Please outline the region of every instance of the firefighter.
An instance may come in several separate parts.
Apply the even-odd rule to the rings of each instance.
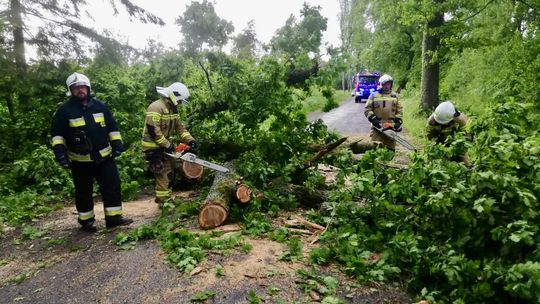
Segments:
[[[447,141],[448,137],[460,131],[464,130],[468,120],[465,114],[459,112],[451,101],[444,101],[437,106],[435,110],[430,116],[427,121],[427,135],[428,139],[432,140],[439,144],[450,145],[451,142]],[[469,159],[466,153],[452,157],[451,160],[462,162],[467,166],[470,164]]]
[[[97,180],[104,204],[105,222],[107,228],[130,224],[134,221],[122,216],[121,191],[121,184],[115,158],[121,155],[124,150],[121,135],[114,117],[107,107],[100,101],[91,96],[91,85],[87,76],[79,73],[73,73],[66,80],[68,100],[58,108],[53,117],[51,130],[52,146],[55,156],[60,165],[66,168],[70,168],[75,188],[75,201],[78,214],[78,221],[83,231],[92,232],[96,231],[94,212],[93,191],[94,179]]]
[[[378,90],[372,93],[369,97],[364,110],[364,114],[375,129],[382,129],[390,128],[397,132],[402,132],[402,107],[399,101],[398,94],[392,91],[393,81],[392,77],[384,73],[379,79],[379,86]],[[390,150],[395,152],[396,144],[395,140],[389,138],[372,129],[370,135],[372,142],[368,144],[372,146],[371,148],[384,146]]]
[[[170,184],[172,175],[175,165],[175,160],[168,156],[164,153],[175,153],[175,146],[172,141],[171,137],[175,132],[179,136],[179,140],[189,145],[192,151],[197,151],[199,146],[198,142],[194,139],[181,122],[177,107],[179,103],[186,104],[190,94],[188,88],[180,82],[176,82],[167,87],[155,87],[161,98],[151,103],[147,109],[142,140],[142,149],[149,164],[149,170],[154,174],[155,180],[155,202],[161,205],[170,198],[171,194]]]
[[[467,123],[467,118],[464,114],[460,113],[451,101],[446,101],[439,104],[428,119],[427,124],[427,135],[428,139],[433,140],[440,144],[444,144],[448,136],[452,135],[461,130],[463,130]]]

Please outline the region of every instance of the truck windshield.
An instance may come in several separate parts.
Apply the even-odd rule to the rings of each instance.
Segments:
[[[362,84],[376,84],[378,76],[359,76],[358,82]]]

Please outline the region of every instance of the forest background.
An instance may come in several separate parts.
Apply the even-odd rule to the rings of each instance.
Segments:
[[[184,37],[177,49],[169,49],[152,40],[145,49],[134,49],[112,37],[76,22],[84,11],[85,1],[56,1],[10,0],[7,8],[0,13],[0,151],[0,231],[9,226],[20,227],[66,203],[74,189],[68,172],[57,166],[50,148],[49,126],[55,109],[66,99],[65,77],[76,70],[89,76],[96,97],[106,102],[118,120],[127,150],[119,160],[124,198],[132,198],[152,182],[145,174],[139,143],[146,106],[158,97],[154,87],[182,80],[190,89],[192,101],[180,112],[192,134],[203,143],[201,154],[218,162],[234,159],[244,179],[266,194],[239,217],[250,234],[269,235],[269,220],[277,211],[297,208],[298,198],[274,190],[271,181],[277,178],[312,189],[324,188],[330,192],[325,207],[312,210],[310,216],[330,228],[321,238],[321,247],[309,253],[312,264],[336,263],[344,266],[345,272],[361,281],[404,281],[413,295],[433,301],[458,303],[540,301],[540,242],[538,213],[540,136],[539,94],[540,56],[540,4],[539,0],[431,1],[396,1],[336,0],[340,7],[341,47],[323,47],[320,41],[327,24],[318,7],[304,4],[298,17],[291,16],[267,45],[259,42],[252,22],[237,36],[232,36],[232,24],[216,15],[212,1],[192,2],[176,22]],[[328,143],[337,138],[320,121],[307,123],[306,106],[312,95],[324,96],[326,112],[337,106],[336,91],[350,91],[350,79],[356,72],[366,69],[392,74],[404,100],[409,100],[404,127],[422,143],[421,123],[440,101],[450,99],[472,118],[469,130],[473,140],[458,135],[449,147],[426,146],[412,156],[408,170],[388,169],[389,154],[383,151],[369,152],[358,162],[345,150],[325,158],[326,163],[342,168],[338,184],[329,188],[316,171],[297,172],[311,153],[309,145]],[[160,19],[128,1],[110,1],[113,6],[144,22],[161,23]],[[447,160],[466,149],[471,157],[471,168]],[[29,33],[25,23],[29,14],[45,21],[36,32]],[[38,51],[36,59],[26,59],[26,49],[30,45]],[[374,253],[382,253],[382,259],[370,264],[364,261]],[[229,54],[221,50],[230,40],[234,44]],[[352,187],[344,187],[345,176],[352,181]],[[157,227],[147,237],[159,235]]]

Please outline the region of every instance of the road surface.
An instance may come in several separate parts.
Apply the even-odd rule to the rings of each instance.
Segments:
[[[322,119],[325,124],[327,125],[329,130],[333,130],[344,136],[350,136],[362,134],[369,134],[372,126],[364,115],[364,111],[365,103],[355,103],[354,98],[350,98],[349,100],[343,103],[338,107],[326,113],[322,112],[313,112],[308,115],[308,120],[313,121],[317,119]]]

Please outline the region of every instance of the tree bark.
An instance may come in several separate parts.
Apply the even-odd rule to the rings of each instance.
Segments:
[[[16,66],[19,72],[26,70],[25,47],[24,37],[23,32],[24,24],[22,20],[22,9],[20,0],[11,0],[10,5],[11,23],[13,28],[12,32],[14,40],[14,54]]]
[[[229,212],[229,208],[234,199],[242,203],[248,203],[251,197],[251,189],[243,183],[242,178],[237,173],[232,163],[227,163],[223,165],[231,170],[227,173],[215,172],[215,177],[213,183],[202,207],[200,208],[198,216],[198,222],[201,228],[204,229],[214,228],[222,225],[228,217]]]
[[[438,102],[439,86],[439,56],[438,52],[440,44],[440,37],[438,31],[444,22],[444,17],[442,12],[436,12],[431,20],[427,24],[423,34],[422,45],[422,69],[421,92],[421,106],[422,110],[429,110],[435,108]]]

